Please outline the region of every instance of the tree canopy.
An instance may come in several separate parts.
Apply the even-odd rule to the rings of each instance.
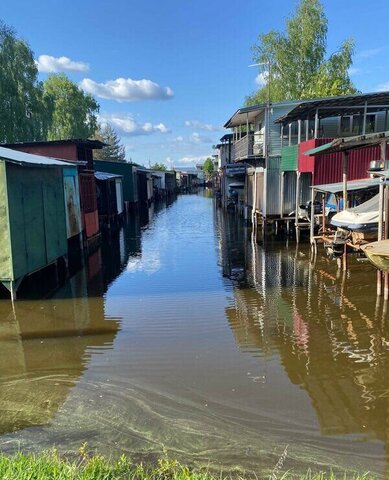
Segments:
[[[203,165],[203,170],[207,178],[210,178],[214,172],[214,163],[211,157],[208,157],[205,161]]]
[[[96,131],[93,136],[93,138],[102,141],[108,145],[99,150],[94,151],[94,160],[105,160],[121,162],[125,162],[125,147],[121,144],[120,139],[116,132],[111,125],[108,123],[103,126],[99,125]]]
[[[165,164],[156,162],[157,163],[152,164],[150,167],[151,170],[162,171],[166,171],[167,169],[166,165]]]
[[[51,100],[45,94],[41,84],[38,80],[38,71],[34,61],[33,52],[25,41],[18,38],[13,29],[0,22],[0,142],[8,142],[41,140],[46,138],[51,118],[52,107]]]
[[[301,0],[295,14],[287,20],[285,32],[272,31],[259,35],[258,41],[253,47],[253,59],[255,63],[264,63],[267,73],[261,76],[264,84],[257,92],[246,98],[246,105],[252,105],[268,101],[268,83],[270,80],[270,98],[272,102],[293,99],[303,99],[337,95],[358,93],[350,78],[348,71],[351,65],[354,48],[354,43],[352,39],[345,39],[337,51],[327,56],[327,40],[328,22],[320,0]],[[268,64],[270,64],[270,79],[268,72]]]
[[[51,98],[53,103],[53,108],[51,124],[48,130],[48,139],[51,140],[71,138],[88,138],[94,134],[97,128],[97,114],[99,110],[99,105],[91,95],[85,93],[73,82],[65,74],[55,74],[48,77],[43,84],[44,94]]]

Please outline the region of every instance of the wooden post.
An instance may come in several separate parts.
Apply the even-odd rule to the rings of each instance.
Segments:
[[[314,206],[315,190],[313,185],[311,188],[311,206],[310,225],[310,242],[312,246],[314,242]]]
[[[347,207],[347,164],[348,152],[342,152],[342,165],[343,185],[343,209],[344,211]]]
[[[246,129],[247,147],[247,155],[248,157],[250,153],[249,149],[250,151],[249,131],[249,126],[248,115],[249,115],[247,111],[246,116]]]
[[[389,228],[389,212],[388,205],[389,201],[388,188],[385,184],[384,191],[384,226],[383,224],[384,235],[383,233],[384,240],[388,240]],[[384,300],[388,300],[389,298],[389,276],[388,272],[384,272]]]
[[[380,179],[379,190],[379,206],[378,229],[378,241],[382,240],[383,226],[383,217],[384,195],[384,179],[382,178]],[[378,296],[382,295],[382,273],[379,269],[377,272],[377,294]]]
[[[386,160],[386,140],[385,140],[381,142],[380,147],[380,158],[383,163],[383,166],[385,170],[386,168],[386,164],[385,166]]]
[[[283,217],[284,207],[284,189],[285,173],[283,170],[281,173],[281,179],[280,198],[280,210],[281,218]]]

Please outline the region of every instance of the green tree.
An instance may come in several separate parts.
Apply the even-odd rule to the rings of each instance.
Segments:
[[[294,16],[287,19],[285,32],[272,31],[259,35],[257,44],[253,45],[253,60],[257,63],[270,64],[270,89],[271,101],[278,101],[290,99],[303,99],[334,95],[352,94],[358,92],[349,77],[348,71],[352,63],[354,44],[352,39],[345,40],[341,45],[338,51],[326,57],[328,22],[320,0],[301,0]],[[251,105],[267,102],[268,98],[268,87],[269,75],[264,77],[265,83],[257,92],[246,98],[246,104]]]
[[[166,165],[165,164],[156,162],[157,163],[152,164],[150,167],[151,170],[162,171],[166,171],[167,169]]]
[[[48,77],[43,84],[44,94],[51,98],[53,105],[52,119],[48,133],[48,140],[76,138],[88,138],[92,136],[97,129],[97,116],[99,109],[99,105],[91,95],[85,93],[73,82],[63,74],[55,74]]]
[[[108,122],[105,126],[99,125],[98,128],[92,138],[102,141],[108,145],[99,150],[95,150],[94,155],[94,160],[107,160],[121,162],[125,162],[125,147],[121,144],[120,139],[116,132]]]
[[[38,80],[38,71],[34,61],[33,52],[25,41],[17,38],[14,30],[0,21],[0,142],[8,142],[42,140],[46,138],[49,126],[51,122],[52,106],[50,98],[45,95],[42,85]]]
[[[203,165],[203,170],[207,178],[207,179],[211,178],[214,172],[214,165],[213,161],[211,157],[208,157],[205,161]]]

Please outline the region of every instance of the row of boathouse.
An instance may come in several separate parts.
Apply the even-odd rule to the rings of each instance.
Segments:
[[[114,231],[133,211],[146,209],[155,201],[172,198],[178,193],[192,190],[197,187],[198,180],[195,174],[177,171],[154,171],[134,163],[94,160],[93,150],[103,148],[105,144],[96,140],[63,140],[59,141],[29,142],[1,145],[0,151],[0,281],[14,299],[23,280],[28,276],[49,266],[66,268],[70,259],[92,252],[100,243],[102,233]]]
[[[368,144],[362,142],[364,137],[389,130],[389,91],[376,93],[262,104],[238,109],[224,125],[230,132],[223,136],[217,146],[221,202],[226,208],[233,204],[246,220],[262,227],[264,232],[271,230],[276,231],[278,225],[295,225],[298,240],[300,229],[310,229],[309,220],[302,207],[312,200],[312,186],[318,191],[325,191],[326,186],[342,182],[346,173],[348,181],[371,178],[371,169],[385,169],[388,158],[388,148],[386,143],[378,141]],[[360,137],[362,146],[346,153],[346,172],[344,155],[340,150],[329,153],[320,150],[339,137],[345,139]],[[342,187],[335,200],[339,202],[343,193]]]

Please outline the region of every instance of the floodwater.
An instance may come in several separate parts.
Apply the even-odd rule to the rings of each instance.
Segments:
[[[273,472],[278,479],[285,470],[301,471],[330,468],[388,473],[389,435],[389,321],[383,302],[376,302],[375,269],[353,258],[345,275],[320,250],[316,263],[311,263],[308,246],[272,241],[264,247],[254,245],[240,220],[216,208],[213,199],[202,194],[182,196],[169,206],[150,213],[148,220],[138,217],[90,258],[85,267],[48,300],[19,300],[13,307],[7,299],[0,302],[0,444],[2,451],[35,451],[56,446],[59,451],[75,451],[86,441],[90,450],[110,455],[126,453],[136,459],[153,460],[165,451],[186,464],[230,471],[254,472],[259,476]]]

